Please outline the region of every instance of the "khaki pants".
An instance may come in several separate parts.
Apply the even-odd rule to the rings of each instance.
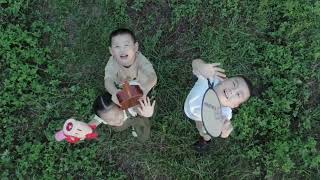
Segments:
[[[123,131],[131,127],[135,128],[134,129],[137,134],[137,139],[142,142],[143,142],[149,139],[150,138],[150,134],[151,124],[149,119],[148,118],[138,117],[132,117],[134,118],[130,118],[125,121],[122,126],[112,126],[112,129],[119,132],[119,131]]]
[[[211,140],[211,136],[208,134],[203,125],[203,122],[201,121],[195,121],[196,125],[196,127],[201,137],[203,137],[204,140],[207,141]]]
[[[230,121],[231,120],[225,120],[224,125],[223,125],[220,137],[225,138],[227,138],[233,130],[233,127]],[[200,136],[201,136],[207,141],[211,139],[211,136],[209,135],[205,129],[202,121],[195,121],[197,129],[198,129]]]

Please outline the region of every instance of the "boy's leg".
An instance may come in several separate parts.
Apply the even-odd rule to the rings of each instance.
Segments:
[[[196,121],[195,123],[201,137],[198,141],[193,144],[194,147],[197,152],[201,153],[206,152],[209,148],[209,144],[211,141],[211,136],[208,134],[207,133],[204,127],[202,122],[200,121]]]
[[[197,129],[198,130],[201,137],[204,137],[202,138],[206,141],[210,141],[211,140],[211,136],[208,134],[207,133],[203,125],[203,122],[201,121],[195,121]]]

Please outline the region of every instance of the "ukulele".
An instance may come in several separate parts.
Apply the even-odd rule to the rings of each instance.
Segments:
[[[117,97],[119,102],[121,106],[121,109],[127,109],[131,107],[135,106],[139,104],[139,97],[140,99],[143,95],[143,92],[139,86],[140,85],[129,85],[128,81],[125,81],[123,88],[120,92],[117,93]]]

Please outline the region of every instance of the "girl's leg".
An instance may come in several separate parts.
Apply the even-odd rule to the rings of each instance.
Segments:
[[[143,142],[149,139],[150,138],[150,134],[151,124],[149,119],[147,118],[135,118],[134,121],[135,121],[132,126],[137,135],[138,140],[142,142]]]

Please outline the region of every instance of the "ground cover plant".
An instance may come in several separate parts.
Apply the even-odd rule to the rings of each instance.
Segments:
[[[226,0],[222,1],[178,0],[131,0],[79,1],[54,0],[46,1],[20,0],[0,0],[0,110],[1,126],[0,131],[1,179],[27,178],[62,179],[80,178],[115,179],[252,179],[260,178],[273,179],[315,179],[320,176],[319,130],[320,126],[320,71],[320,3],[316,1],[289,0],[285,1],[266,0],[252,1]],[[53,134],[60,129],[67,118],[73,117],[86,122],[92,114],[91,106],[95,97],[104,91],[103,81],[105,65],[109,56],[108,47],[108,37],[110,32],[119,27],[128,27],[136,32],[142,53],[151,60],[158,75],[158,82],[154,94],[157,100],[156,115],[152,119],[152,134],[151,141],[141,144],[132,137],[129,131],[116,133],[106,126],[99,127],[100,140],[82,142],[76,145],[55,142]],[[251,78],[255,88],[255,95],[244,105],[236,110],[232,121],[236,128],[229,139],[215,139],[211,150],[206,154],[200,155],[193,151],[190,145],[198,138],[196,130],[183,113],[183,102],[192,86],[191,60],[199,57],[208,62],[220,62],[229,76],[242,74]]]

